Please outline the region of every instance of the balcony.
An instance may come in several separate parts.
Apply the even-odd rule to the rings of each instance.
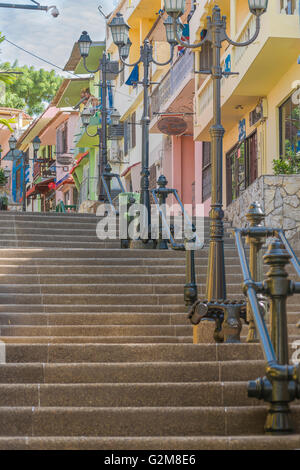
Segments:
[[[150,127],[150,131],[153,133],[161,133],[157,126],[160,118],[157,114],[189,113],[186,117],[188,122],[189,132],[192,133],[193,123],[193,105],[194,81],[194,56],[193,52],[186,50],[182,56],[179,56],[173,65],[158,86],[156,87],[151,96],[151,105],[152,119]]]
[[[286,9],[282,9],[282,0],[277,0],[269,3],[268,13],[262,16],[262,26],[260,34],[257,40],[249,46],[240,48],[231,46],[227,49],[222,60],[224,64],[226,58],[230,55],[231,59],[231,70],[240,74],[229,78],[222,78],[222,113],[226,131],[230,130],[242,116],[237,107],[255,106],[259,98],[267,96],[280,80],[284,73],[297,63],[299,52],[300,29],[299,24],[299,12],[297,8],[287,14]],[[200,87],[196,94],[196,110],[197,118],[195,124],[194,135],[196,140],[209,140],[209,129],[212,119],[212,95],[213,91],[211,78],[207,77]],[[242,42],[247,40],[252,36],[255,29],[255,18],[249,13],[235,40]]]

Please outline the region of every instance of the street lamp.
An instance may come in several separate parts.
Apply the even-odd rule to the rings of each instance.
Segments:
[[[207,16],[207,33],[204,39],[197,44],[189,44],[183,41],[177,31],[176,20],[185,10],[186,0],[164,0],[165,9],[172,19],[173,31],[178,42],[187,48],[195,49],[201,47],[206,41],[210,41],[213,53],[212,64],[210,70],[195,72],[211,74],[213,83],[213,123],[210,130],[212,145],[212,186],[210,220],[210,236],[208,270],[206,293],[206,301],[201,303],[201,315],[192,322],[197,325],[204,318],[217,318],[220,325],[225,311],[230,312],[236,311],[232,326],[240,329],[240,311],[234,309],[234,304],[227,300],[224,251],[223,194],[222,183],[223,171],[223,139],[225,131],[221,122],[221,80],[224,75],[232,75],[232,72],[223,72],[221,65],[221,57],[222,43],[226,40],[229,44],[239,47],[248,46],[256,40],[260,31],[260,16],[267,11],[268,0],[249,0],[249,9],[256,17],[256,30],[252,38],[242,43],[235,42],[228,37],[226,30],[226,17],[222,16],[219,6],[214,6],[212,16]],[[216,341],[222,341],[222,334],[217,330],[215,336]]]
[[[124,21],[123,15],[121,13],[117,13],[115,17],[113,19],[109,24],[113,39],[113,42],[119,47],[121,47],[128,43],[129,36],[129,32],[130,28],[128,24]]]
[[[81,57],[88,57],[92,43],[91,39],[87,32],[85,31],[84,31],[81,36],[78,42],[80,50]]]
[[[131,44],[128,43],[130,28],[124,20],[122,15],[118,13],[109,24],[111,31],[114,43],[118,47],[120,59],[124,66],[131,67],[137,66],[141,63],[143,64],[144,76],[143,81],[137,83],[143,85],[144,96],[143,105],[143,115],[141,120],[142,128],[142,153],[141,162],[142,164],[140,188],[141,196],[140,202],[144,209],[141,219],[141,234],[140,241],[142,241],[141,247],[150,242],[151,238],[151,207],[150,202],[149,179],[150,175],[149,168],[149,130],[150,122],[149,99],[149,87],[153,84],[150,80],[150,64],[153,63],[158,66],[165,66],[172,62],[174,55],[174,48],[178,42],[174,34],[170,34],[170,25],[169,21],[165,22],[166,32],[171,51],[169,60],[162,63],[155,61],[153,54],[153,48],[148,39],[144,40],[143,44],[140,48],[140,57],[134,64],[128,64],[123,56],[124,45],[129,45],[128,56]],[[174,23],[178,33],[178,24]]]
[[[12,152],[16,149],[17,143],[17,139],[13,136],[15,135],[12,135],[9,140],[9,147]]]
[[[112,126],[119,126],[120,122],[121,115],[120,114],[115,108],[111,113],[110,116]]]
[[[105,168],[107,165],[107,153],[108,155],[107,144],[108,137],[107,130],[107,119],[110,112],[107,108],[107,97],[108,91],[107,78],[108,74],[117,74],[121,71],[116,71],[111,69],[111,63],[106,54],[104,53],[96,70],[90,70],[87,65],[87,59],[92,45],[92,41],[88,33],[84,30],[78,42],[81,56],[83,59],[84,66],[87,72],[94,73],[101,71],[102,77],[101,85],[102,91],[101,124],[100,126],[95,134],[90,134],[88,131],[90,120],[93,114],[94,114],[91,109],[84,109],[81,115],[82,123],[88,136],[92,138],[98,136],[99,138],[99,201],[106,201],[105,189],[101,183],[102,180],[102,176],[106,174]],[[123,34],[124,43],[122,43],[122,53],[125,59],[128,57],[131,44],[127,34],[127,39]],[[116,25],[116,36],[120,38],[117,32],[121,25]],[[114,119],[116,122],[116,115]],[[109,182],[107,186],[109,188]]]
[[[36,155],[38,151],[39,151],[41,143],[41,141],[37,135],[33,140],[32,142],[33,146],[33,148]]]
[[[48,12],[50,11],[51,15],[56,19],[59,15],[59,11],[55,5],[49,6],[43,6],[39,4],[36,0],[29,0],[35,4],[35,5],[18,4],[0,3],[0,7],[7,8],[11,8],[27,10],[40,10]]]

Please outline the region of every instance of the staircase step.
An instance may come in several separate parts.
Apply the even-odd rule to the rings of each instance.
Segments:
[[[262,435],[265,419],[266,411],[264,407],[229,407],[225,409],[218,407],[187,407],[103,408],[33,408],[23,407],[9,408],[2,407],[0,411],[0,434],[14,436],[27,435],[30,429],[32,436],[64,436],[67,428],[69,436],[102,436],[126,437],[157,436],[177,436],[181,434],[188,436],[223,436],[227,435],[234,436],[258,434]],[[296,432],[299,432],[300,418],[300,407],[294,407],[293,412]]]
[[[35,437],[0,437],[0,450],[109,450],[116,451],[116,449],[129,451],[140,450],[148,451],[159,450],[176,450],[180,451],[189,450],[199,451],[204,450],[296,450],[300,448],[300,435],[280,436],[265,436],[261,435],[225,437],[219,436],[207,436],[187,437],[183,436],[115,437],[63,437],[59,436]]]
[[[202,361],[209,362],[229,362],[246,360],[253,361],[263,360],[261,348],[260,344],[209,344],[195,345],[191,344],[157,345],[153,344],[141,345],[113,344],[99,345],[98,344],[79,344],[75,345],[69,344],[54,345],[50,344],[34,344],[28,345],[6,344],[6,359],[7,363],[30,363],[38,361],[45,363],[115,363],[139,363],[143,362],[157,364],[162,362],[179,363],[180,361],[201,364]]]
[[[66,385],[56,384],[52,385],[42,384],[35,385],[9,384],[0,385],[0,407],[16,406],[21,407],[29,406],[40,407],[134,407],[154,407],[169,406],[173,407],[212,406],[260,406],[264,404],[256,400],[249,400],[247,393],[247,382],[235,383],[226,383],[216,382],[214,383],[189,383],[127,384],[74,384]],[[170,395],[170,386],[173,390]]]

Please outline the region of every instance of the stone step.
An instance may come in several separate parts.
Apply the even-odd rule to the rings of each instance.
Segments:
[[[95,336],[149,336],[192,336],[193,333],[191,324],[186,321],[186,325],[163,326],[145,325],[139,325],[125,326],[121,325],[91,326],[11,326],[1,326],[0,331],[0,335],[8,337],[9,336],[50,336],[48,337],[62,336],[66,337],[73,336],[80,336],[84,337]]]
[[[28,326],[33,325],[40,326],[45,325],[49,326],[84,325],[147,325],[183,325],[189,323],[186,313],[148,313],[142,312],[135,313],[131,312],[123,313],[87,313],[83,312],[79,313],[68,313],[64,312],[58,313],[42,313],[4,312],[0,313],[0,325],[13,325],[11,326],[23,325]],[[300,319],[300,313],[288,313],[288,323],[290,327],[294,327]]]
[[[164,436],[157,437],[153,436],[143,437],[73,437],[66,436],[28,437],[0,437],[0,450],[99,450],[128,451],[137,450],[148,451],[152,454],[153,449],[158,450],[178,450],[178,451],[191,450],[197,451],[206,450],[296,450],[300,448],[300,434],[285,436],[267,436],[263,435],[253,436],[236,436],[232,437],[212,436],[199,436],[195,437],[189,436]],[[160,460],[153,459],[152,464]]]
[[[63,408],[45,407],[41,408],[29,407],[2,407],[0,411],[0,434],[14,436],[65,436],[67,429],[69,436],[101,436],[124,437],[134,436],[138,437],[145,436],[177,436],[181,434],[188,436],[221,436],[262,435],[266,416],[266,407],[166,407],[150,407],[138,408],[132,407],[110,408]],[[293,412],[295,431],[299,433],[300,421],[300,407],[294,407]]]
[[[52,336],[54,337],[46,336],[2,336],[0,340],[6,344],[28,345],[43,344],[97,344],[171,344],[193,344],[193,339],[191,335],[188,336],[112,336],[66,336]]]
[[[93,284],[44,284],[0,284],[0,299],[4,295],[18,293],[15,295],[26,294],[38,294],[46,296],[49,294],[54,294],[58,296],[65,296],[74,294],[74,304],[76,304],[78,299],[75,295],[109,295],[113,293],[115,295],[130,296],[131,294],[135,296],[140,295],[164,295],[173,294],[173,304],[175,299],[182,301],[183,289],[183,284],[180,284],[181,288],[178,285],[175,290],[173,284],[132,283]],[[241,285],[237,283],[233,284],[227,283],[227,289],[228,295],[233,295],[243,296]],[[197,283],[200,296],[205,294],[206,283]],[[43,303],[48,303],[45,298]]]
[[[180,305],[172,305],[168,304],[162,305],[147,305],[143,304],[133,305],[101,305],[91,304],[85,305],[49,304],[40,305],[36,304],[4,304],[0,303],[0,313],[43,313],[45,314],[50,313],[79,313],[83,314],[92,313],[106,313],[104,314],[119,313],[162,313],[168,315],[171,313],[186,313],[186,308],[181,301]]]
[[[22,249],[2,249],[0,251],[0,258],[22,258],[32,259],[41,258],[74,258],[78,259],[83,258],[112,259],[110,258],[125,259],[138,259],[142,258],[145,260],[151,258],[156,260],[160,260],[168,258],[177,260],[181,258],[181,259],[185,260],[185,253],[180,251],[168,250],[140,250],[132,249],[128,250],[118,249],[86,249],[62,248],[55,251],[50,248],[38,249],[40,248]],[[208,248],[203,249],[195,252],[195,258],[203,259],[204,257],[208,258]],[[228,249],[226,253],[227,257],[237,259],[236,250],[234,249]]]
[[[136,266],[130,266],[122,265],[118,266],[92,265],[65,265],[60,265],[33,265],[29,266],[23,265],[0,265],[1,284],[3,283],[15,275],[17,279],[24,275],[33,276],[56,276],[78,276],[76,275],[85,276],[117,276],[126,275],[130,276],[137,275],[141,276],[158,275],[177,275],[185,278],[185,265],[174,266],[170,265],[152,266],[144,266],[140,265]],[[229,265],[226,279],[230,279],[230,276],[236,277],[240,283],[241,276],[239,267],[234,265]],[[203,266],[198,266],[196,270],[197,277],[206,277],[206,268]]]
[[[0,296],[0,303],[5,304],[24,305],[28,304],[32,305],[75,305],[79,306],[84,305],[97,305],[102,306],[112,305],[116,306],[133,305],[140,306],[141,302],[145,305],[151,306],[156,305],[175,305],[180,307],[183,303],[183,293],[179,294],[172,293],[168,294],[152,294],[154,293],[126,294],[123,293],[119,295],[113,294],[96,294],[74,293],[74,289],[71,294],[59,294],[55,291],[51,294],[47,294],[29,293],[31,289],[27,289],[27,293],[19,293],[23,289],[18,289],[18,294],[13,293],[17,290],[12,289],[12,293],[1,293]],[[243,299],[243,295],[239,289],[236,293],[232,292],[232,294],[236,300]]]
[[[256,379],[265,375],[266,361],[246,361],[217,361],[206,362],[175,362],[105,363],[12,363],[0,364],[0,384],[36,384],[40,383],[59,384],[86,383],[158,383],[191,382],[195,383],[210,382],[243,382]]]
[[[176,407],[249,406],[262,406],[263,402],[253,399],[249,399],[247,393],[247,382],[225,382],[217,382],[213,383],[193,383],[123,384],[71,384],[67,385],[55,384],[35,384],[31,385],[15,384],[0,384],[0,407],[51,407],[131,407],[158,407],[167,406]]]
[[[172,363],[193,363],[201,365],[204,360],[207,363],[219,363],[231,361],[236,361],[240,362],[244,360],[255,361],[264,361],[260,344],[202,344],[198,345],[188,344],[168,344],[164,345],[154,344],[141,345],[127,344],[74,344],[76,345],[66,343],[57,345],[45,344],[30,344],[26,345],[14,344],[6,344],[6,359],[7,363],[29,363],[33,362],[50,363],[100,363],[109,365],[115,363],[121,364],[128,363],[170,363],[170,368]]]
[[[11,275],[9,274],[0,274],[0,285],[23,285],[37,284],[46,285],[59,285],[57,284],[65,285],[76,284],[80,285],[85,284],[99,284],[97,285],[109,284],[164,284],[178,285],[184,286],[186,281],[184,272],[177,274],[171,273],[141,274],[135,274],[125,273],[105,274],[96,274],[89,268],[89,274],[74,274],[69,272],[65,274],[51,274],[53,275],[45,274],[28,275],[18,274]],[[227,281],[231,283],[241,284],[242,278],[240,274],[229,274],[227,277]],[[202,280],[206,282],[206,273],[203,272],[197,276],[198,281]]]
[[[17,266],[20,262],[20,269],[26,265],[30,267],[36,266],[37,268],[41,267],[56,266],[61,268],[65,268],[65,266],[75,266],[75,268],[83,266],[88,267],[97,266],[115,270],[115,267],[126,266],[145,268],[149,267],[154,268],[179,267],[184,270],[186,261],[185,257],[179,258],[170,257],[170,258],[133,258],[129,258],[125,257],[125,252],[123,252],[123,257],[115,258],[78,258],[74,256],[73,258],[46,258],[48,257],[40,258],[13,258],[15,257],[0,258],[0,267],[9,265],[12,266]],[[240,266],[235,258],[228,258],[226,265],[227,269],[234,268],[240,272]],[[200,269],[207,268],[208,258],[204,256],[202,258],[198,258],[196,263],[199,270]]]
[[[88,250],[96,248],[109,249],[120,249],[120,243],[118,240],[105,242],[101,241],[91,242],[78,242],[70,240],[71,241],[62,241],[52,242],[50,241],[46,242],[38,240],[27,241],[4,241],[0,239],[0,247],[3,248],[23,248],[21,247],[28,248],[55,248],[59,249],[64,248],[75,248],[88,249]]]
[[[30,337],[38,336],[43,337],[55,337],[59,336],[68,337],[72,336],[79,337],[91,337],[95,336],[112,337],[118,336],[135,337],[144,336],[142,337],[163,336],[192,336],[193,332],[192,326],[187,318],[183,324],[175,325],[137,325],[92,325],[76,326],[72,325],[62,326],[31,326],[24,325],[18,326],[14,325],[4,326],[0,326],[0,335],[6,337],[21,336]],[[300,332],[295,323],[294,325],[288,325],[288,334],[292,336],[297,336]]]

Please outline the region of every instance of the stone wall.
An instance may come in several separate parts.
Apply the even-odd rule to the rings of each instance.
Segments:
[[[265,225],[274,228],[283,228],[286,232],[287,238],[294,241],[299,238],[300,232],[300,175],[261,176],[250,186],[246,190],[237,200],[232,202],[225,210],[225,219],[234,227],[244,227],[247,223],[245,216],[252,202],[259,202],[266,216]]]

